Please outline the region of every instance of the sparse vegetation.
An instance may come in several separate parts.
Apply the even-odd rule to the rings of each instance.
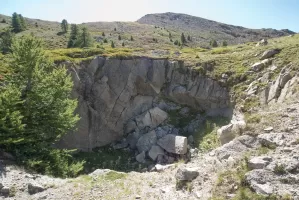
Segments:
[[[199,130],[198,129],[194,135],[195,146],[196,146],[200,147],[198,148],[204,151],[208,151],[217,147],[221,144],[220,143],[216,132],[218,128],[229,123],[229,118],[219,117],[217,118],[207,118],[204,123]]]
[[[274,172],[281,175],[286,173],[285,168],[283,164],[276,164],[274,168]]]

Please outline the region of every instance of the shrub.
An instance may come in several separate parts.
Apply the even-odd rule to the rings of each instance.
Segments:
[[[285,168],[283,164],[276,164],[274,168],[274,172],[277,174],[280,174],[281,175],[286,173]]]
[[[187,41],[183,32],[181,35],[181,43],[184,44],[187,42]]]
[[[106,38],[102,41],[105,43],[108,43],[108,40]]]
[[[228,45],[227,42],[228,41],[223,41],[222,44],[223,47],[226,47]]]
[[[210,46],[214,47],[218,47],[218,44],[216,40],[211,40],[210,42]]]
[[[111,48],[115,48],[115,45],[113,41],[111,41]]]

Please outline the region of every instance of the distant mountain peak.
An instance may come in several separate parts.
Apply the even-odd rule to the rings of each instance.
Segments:
[[[166,28],[172,30],[183,32],[187,32],[200,38],[205,39],[226,40],[231,42],[229,43],[240,43],[250,41],[255,41],[264,38],[270,38],[284,36],[296,33],[287,29],[280,30],[272,29],[251,29],[240,26],[231,25],[214,21],[199,17],[193,16],[186,14],[167,12],[165,13],[148,14],[137,20],[138,23],[145,24],[153,25]]]

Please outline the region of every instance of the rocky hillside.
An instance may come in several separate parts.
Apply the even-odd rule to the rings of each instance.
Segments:
[[[224,41],[227,41],[229,45],[242,43],[252,41],[257,41],[263,38],[270,38],[290,35],[295,33],[288,30],[263,29],[259,30],[249,29],[237,26],[228,25],[197,17],[182,14],[170,13],[165,13],[163,14],[153,14],[144,16],[136,22],[87,22],[80,25],[85,26],[91,31],[92,35],[97,42],[95,46],[102,43],[105,38],[110,42],[105,46],[109,46],[112,39],[115,43],[116,47],[122,47],[122,43],[124,42],[126,47],[135,48],[141,48],[146,50],[151,49],[178,49],[178,46],[174,45],[174,41],[176,40],[180,41],[181,34],[185,33],[186,39],[189,35],[191,39],[187,41],[186,46],[193,47],[210,47],[209,42],[214,39],[220,44]],[[28,25],[27,30],[18,34],[20,36],[26,34],[33,34],[44,39],[48,48],[52,49],[57,48],[66,48],[67,45],[68,35],[61,32],[60,24],[58,22],[54,22],[37,19],[24,18]],[[11,22],[11,17],[2,15],[0,15],[0,32],[2,28],[8,27]],[[134,41],[131,41],[131,36],[133,37]],[[105,36],[102,35],[104,31]],[[118,39],[120,35],[121,40]]]
[[[150,14],[146,15],[138,20],[137,22],[144,24],[148,24],[157,26],[172,30],[174,31],[185,32],[186,36],[189,33],[194,41],[199,42],[206,43],[210,41],[208,40],[214,39],[218,41],[228,41],[228,43],[233,44],[241,43],[251,41],[255,41],[259,40],[263,38],[270,38],[284,36],[295,33],[291,31],[286,29],[285,30],[265,29],[250,29],[239,26],[235,26],[221,23],[198,17],[188,15],[184,14],[172,13],[162,13],[160,14]]]
[[[195,39],[182,48],[176,47],[169,41],[169,31],[178,39],[182,31],[171,27],[183,27],[188,20],[191,26],[201,27],[202,22],[211,31],[217,29],[221,37],[234,38],[226,29],[237,31],[250,41],[248,29],[221,24],[184,15],[168,13],[159,15],[151,15],[140,19],[146,23],[153,21],[173,20],[164,27],[163,23],[154,25],[137,22],[87,23],[95,39],[101,44],[103,30],[109,40],[126,41],[129,48],[121,47],[112,48],[105,44],[100,47],[85,49],[63,49],[68,36],[60,33],[59,23],[28,19],[29,29],[17,35],[18,37],[31,31],[38,36],[45,38],[49,48],[46,53],[59,67],[66,67],[72,78],[74,84],[71,96],[79,101],[76,112],[81,117],[76,129],[62,137],[61,141],[52,146],[63,148],[77,148],[70,156],[76,161],[84,161],[83,169],[78,177],[63,179],[41,175],[23,168],[13,155],[0,149],[0,199],[155,199],[247,200],[299,200],[299,124],[298,120],[299,112],[299,76],[298,72],[299,60],[299,35],[293,35],[266,40],[269,35],[264,35],[262,41],[208,49],[199,48]],[[9,70],[10,54],[0,54],[0,69]],[[290,34],[290,31],[255,30],[254,35],[266,32],[279,35]],[[0,27],[7,27],[11,18],[4,16],[0,17],[7,19]],[[150,38],[158,36],[163,42],[153,42]],[[32,164],[44,164],[33,159]],[[189,33],[199,38],[194,31]],[[131,34],[136,39],[129,41]],[[118,40],[119,34],[124,39]],[[62,49],[52,49],[58,46]],[[191,44],[196,44],[194,49]]]

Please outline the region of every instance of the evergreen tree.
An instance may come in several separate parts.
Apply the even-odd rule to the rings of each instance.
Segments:
[[[172,36],[172,35],[169,31],[169,37],[171,40]]]
[[[103,42],[106,43],[108,43],[108,40],[105,38]]]
[[[31,36],[27,36],[13,41],[12,45],[13,59],[11,67],[12,72],[5,77],[5,85],[0,85],[0,144],[2,149],[12,152],[16,157],[18,162],[40,173],[46,173],[51,175],[64,177],[77,175],[83,168],[84,162],[80,162],[74,163],[68,151],[55,149],[53,148],[53,144],[74,127],[79,118],[74,113],[77,105],[77,101],[70,98],[73,85],[71,77],[67,72],[66,68],[59,66],[55,67],[52,63],[46,56],[41,41]]]
[[[226,47],[228,45],[227,42],[228,41],[223,41],[222,44],[223,47]]]
[[[10,52],[10,50],[13,38],[13,34],[10,29],[8,29],[4,30],[1,34],[0,32],[0,50],[2,53],[6,53]]]
[[[78,116],[73,115],[78,101],[69,99],[72,89],[72,81],[70,75],[67,74],[67,70],[63,67],[55,67],[46,56],[41,41],[31,36],[27,36],[13,42],[12,46],[13,58],[13,63],[12,68],[13,72],[13,76],[6,77],[6,84],[0,88],[0,112],[0,129],[0,140],[2,145],[31,145],[34,147],[46,148],[50,146],[62,136],[72,129],[78,120]]]
[[[18,14],[15,12],[14,14],[13,12],[12,19],[12,27],[14,32],[17,33],[22,31],[22,27],[20,19]]]
[[[105,33],[103,32],[102,31],[102,36],[105,37]]]
[[[181,43],[184,44],[187,42],[185,37],[183,32],[181,35]]]
[[[61,23],[61,26],[62,32],[66,33],[67,31],[68,33],[68,23],[66,19],[63,19]]]
[[[134,41],[133,36],[131,36],[130,39],[130,41]]]
[[[21,14],[17,15],[19,16],[21,27],[21,31],[22,31],[26,30],[27,26],[25,21],[22,15]]]
[[[84,28],[83,26],[82,31],[79,38],[79,44],[81,48],[86,47],[88,47],[92,45],[92,40],[89,32],[88,31],[88,30],[85,26]]]
[[[214,47],[218,47],[218,44],[216,40],[211,40],[210,43],[211,46]]]
[[[125,43],[123,41],[122,44],[123,48],[125,45]]]
[[[191,36],[189,34],[187,37],[188,41],[191,41]]]
[[[121,36],[119,34],[118,39],[119,40],[121,40]]]
[[[114,28],[114,31],[116,31],[116,28]]]
[[[115,48],[115,45],[113,41],[111,41],[111,48]]]
[[[72,24],[71,26],[71,30],[70,37],[68,43],[68,48],[70,48],[78,46],[79,30],[78,26],[76,24]]]
[[[174,45],[178,45],[179,43],[179,41],[177,39],[174,43]]]

